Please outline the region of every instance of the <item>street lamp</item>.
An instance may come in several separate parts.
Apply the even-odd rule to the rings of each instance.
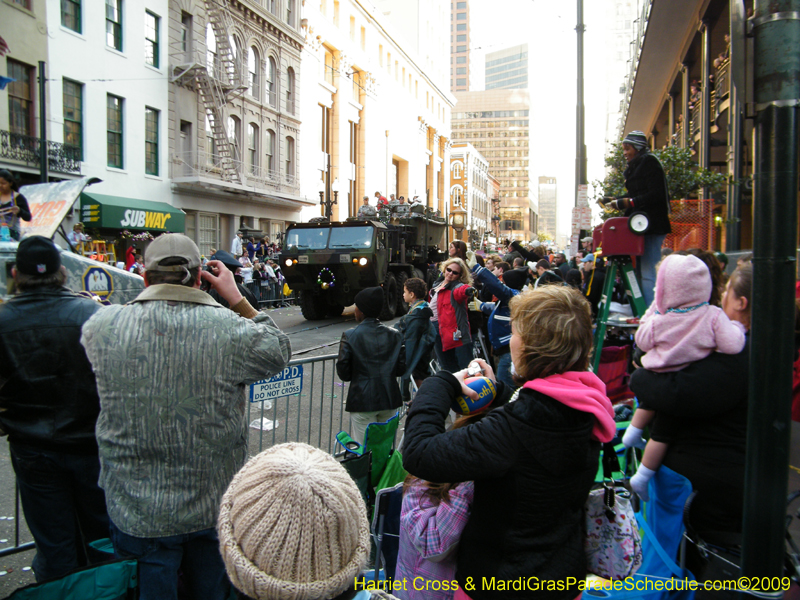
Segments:
[[[336,188],[333,191],[334,197],[331,201],[331,189],[327,186],[325,181],[321,179],[318,185],[318,190],[320,197],[320,206],[324,207],[325,217],[330,221],[332,214],[332,207],[334,204],[338,204],[338,178],[332,186]],[[330,181],[330,173],[329,171],[327,181]]]
[[[457,239],[461,240],[461,235],[466,226],[466,220],[467,212],[460,206],[451,211],[451,225],[455,231]]]

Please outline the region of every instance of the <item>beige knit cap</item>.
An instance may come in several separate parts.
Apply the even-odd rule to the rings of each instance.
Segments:
[[[365,505],[357,487],[347,472],[332,456],[307,444],[285,443],[268,449],[249,460],[233,479],[222,499],[218,523],[220,550],[232,583],[238,589],[256,600],[317,600],[334,598],[352,585],[357,575],[365,568],[370,548],[369,528]]]

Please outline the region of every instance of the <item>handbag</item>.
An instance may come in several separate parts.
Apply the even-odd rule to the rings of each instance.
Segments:
[[[641,539],[637,521],[632,507],[629,493],[622,486],[616,486],[612,478],[612,473],[620,470],[619,462],[613,444],[606,442],[603,446],[603,487],[591,491],[584,506],[586,533],[584,544],[588,571],[606,579],[621,580],[634,574],[641,565],[643,557]]]

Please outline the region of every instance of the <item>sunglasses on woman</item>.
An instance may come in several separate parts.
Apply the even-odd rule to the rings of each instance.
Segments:
[[[446,268],[446,272],[459,276],[461,275],[461,272],[459,271],[452,270],[450,267]]]

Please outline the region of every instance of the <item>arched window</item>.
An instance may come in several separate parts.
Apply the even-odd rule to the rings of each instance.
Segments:
[[[254,98],[258,99],[260,95],[259,64],[259,55],[257,51],[254,47],[250,47],[248,54],[248,69],[249,79],[248,83],[249,89],[249,94]]]
[[[295,114],[295,74],[293,68],[289,67],[287,70],[287,78],[286,101],[286,111],[291,114]]]
[[[241,145],[240,143],[241,139],[241,124],[237,116],[229,116],[228,119],[227,126],[228,140],[232,147],[233,158],[237,161],[241,160],[241,151],[240,153]]]
[[[218,58],[217,55],[217,47],[216,38],[212,28],[211,24],[207,24],[206,29],[207,64],[207,69],[210,76],[215,78],[217,71]]]
[[[462,166],[460,162],[455,162],[452,166],[452,174],[453,178],[461,178],[462,176],[461,172],[462,170]]]
[[[277,72],[276,63],[273,57],[269,57],[267,64],[267,83],[268,99],[269,105],[277,108]]]
[[[286,172],[287,178],[293,178],[295,174],[295,162],[294,158],[295,150],[295,140],[291,137],[286,137]]]
[[[275,149],[275,134],[273,130],[266,130],[265,148],[266,152],[266,162],[265,166],[268,172],[273,172],[275,165],[274,161]]]
[[[259,164],[258,143],[259,139],[259,128],[255,124],[251,123],[248,126],[248,148],[250,173],[256,174],[258,170]]]
[[[451,188],[451,195],[454,206],[460,206],[462,201],[463,186],[456,185]]]

